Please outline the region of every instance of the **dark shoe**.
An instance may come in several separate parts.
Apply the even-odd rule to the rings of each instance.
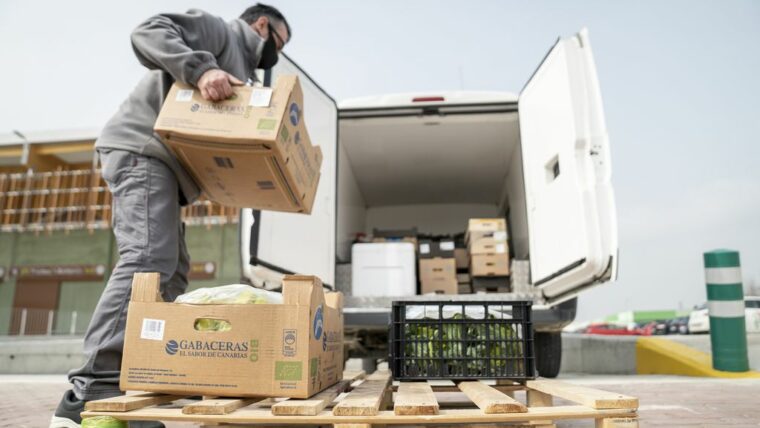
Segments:
[[[80,414],[84,409],[85,402],[77,398],[72,390],[68,390],[64,394],[57,408],[49,426],[49,428],[80,428],[81,422]]]

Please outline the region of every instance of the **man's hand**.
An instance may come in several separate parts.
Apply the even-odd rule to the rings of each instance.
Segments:
[[[232,85],[241,85],[244,83],[234,76],[220,69],[212,69],[205,72],[201,76],[197,83],[198,88],[199,88],[204,99],[214,101],[220,101],[228,98],[233,95]]]

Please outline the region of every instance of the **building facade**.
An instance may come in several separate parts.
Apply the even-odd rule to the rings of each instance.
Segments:
[[[29,136],[16,133],[0,137],[0,335],[79,334],[84,332],[118,256],[110,223],[111,196],[101,177],[92,148],[95,138],[92,133],[70,133]],[[204,199],[183,209],[188,248],[191,258],[190,289],[241,282],[238,223],[238,210],[220,206]]]

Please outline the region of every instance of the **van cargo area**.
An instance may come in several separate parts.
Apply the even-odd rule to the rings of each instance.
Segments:
[[[452,235],[464,232],[469,218],[507,217],[512,254],[517,258],[528,258],[528,236],[516,96],[509,93],[498,94],[458,93],[446,95],[446,104],[431,102],[410,103],[412,96],[395,96],[408,102],[395,107],[371,108],[372,100],[360,100],[341,104],[339,124],[337,240],[336,254],[339,263],[350,263],[351,245],[357,233],[371,234],[374,229],[417,229],[423,235]],[[362,101],[365,107],[351,108]],[[388,106],[388,99],[376,102]]]
[[[385,326],[388,306],[400,296],[364,297],[353,296],[351,286],[351,248],[358,234],[372,235],[374,230],[395,230],[416,229],[419,235],[455,235],[464,233],[470,218],[506,218],[510,258],[529,260],[528,226],[516,95],[508,92],[447,92],[441,97],[433,97],[436,101],[415,101],[412,95],[397,95],[349,100],[340,103],[337,179],[337,230],[335,287],[347,295],[347,320],[366,328]],[[531,295],[510,293],[478,294],[462,294],[447,297],[459,300],[524,298],[540,301],[542,293],[536,288]],[[541,319],[543,326],[555,330],[566,323]],[[417,300],[436,299],[442,296],[414,296]],[[561,307],[575,311],[575,300]]]

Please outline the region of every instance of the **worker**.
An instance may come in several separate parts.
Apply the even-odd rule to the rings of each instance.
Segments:
[[[112,225],[119,257],[93,314],[84,339],[85,364],[68,375],[73,388],[64,393],[49,427],[64,428],[80,427],[85,402],[120,395],[119,382],[124,333],[133,275],[137,272],[160,272],[160,292],[165,301],[172,301],[186,290],[189,261],[180,214],[181,206],[191,204],[201,192],[189,174],[154,132],[153,128],[164,99],[175,81],[195,86],[206,100],[221,101],[233,95],[233,86],[255,81],[255,69],[271,69],[277,62],[279,53],[291,38],[291,29],[285,18],[276,8],[259,3],[245,10],[239,18],[229,22],[200,10],[156,15],[139,25],[131,35],[132,47],[139,61],[149,70],[103,129],[95,145],[102,168],[102,175],[112,194]],[[130,426],[163,427],[159,422],[145,422]]]

